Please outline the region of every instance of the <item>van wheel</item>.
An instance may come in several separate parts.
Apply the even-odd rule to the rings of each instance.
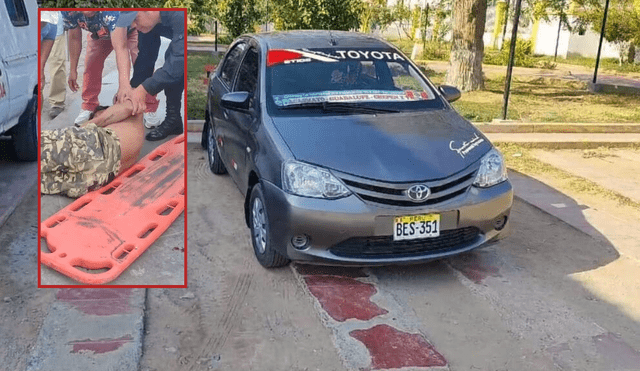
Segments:
[[[11,130],[14,148],[18,159],[22,161],[36,161],[38,157],[38,136],[37,113],[37,102],[38,98],[35,94],[29,102],[25,111],[19,118],[19,123]]]
[[[256,257],[260,264],[267,268],[272,268],[284,266],[288,264],[289,260],[278,252],[273,246],[270,237],[269,221],[261,185],[256,183],[251,192],[250,204],[250,226],[254,251]]]

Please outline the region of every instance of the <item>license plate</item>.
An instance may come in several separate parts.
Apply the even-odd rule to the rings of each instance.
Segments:
[[[424,214],[422,215],[417,215],[394,217],[394,241],[405,240],[409,240],[430,237],[435,237],[439,236],[440,228],[440,214]]]

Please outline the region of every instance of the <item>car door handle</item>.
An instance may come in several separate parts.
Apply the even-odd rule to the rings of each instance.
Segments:
[[[228,119],[229,117],[228,112],[225,108],[223,111],[223,115],[225,119]]]

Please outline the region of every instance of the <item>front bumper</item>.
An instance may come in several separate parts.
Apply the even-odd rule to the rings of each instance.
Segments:
[[[492,187],[484,189],[473,187],[463,194],[436,206],[411,208],[380,205],[364,201],[354,195],[335,200],[308,198],[289,194],[269,182],[262,182],[268,215],[271,242],[278,251],[295,261],[317,264],[361,266],[413,263],[423,262],[457,254],[477,248],[488,242],[506,237],[510,228],[509,215],[513,198],[513,190],[510,182],[506,181]],[[373,255],[369,254],[353,254],[335,253],[338,246],[343,246],[347,240],[360,237],[378,239],[384,236],[392,236],[393,220],[395,216],[422,214],[437,213],[441,214],[441,235],[448,231],[477,228],[477,234],[461,243],[448,248],[415,252]],[[303,249],[295,249],[291,241],[293,236],[307,235],[310,243]],[[498,231],[494,227],[494,220],[507,216],[506,225]]]

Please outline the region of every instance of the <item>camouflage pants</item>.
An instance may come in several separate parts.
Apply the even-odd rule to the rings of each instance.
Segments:
[[[120,169],[121,152],[119,140],[114,131],[91,124],[83,127],[70,127],[53,130],[43,130],[41,134],[41,194],[64,194],[75,198],[106,184],[112,180]]]

